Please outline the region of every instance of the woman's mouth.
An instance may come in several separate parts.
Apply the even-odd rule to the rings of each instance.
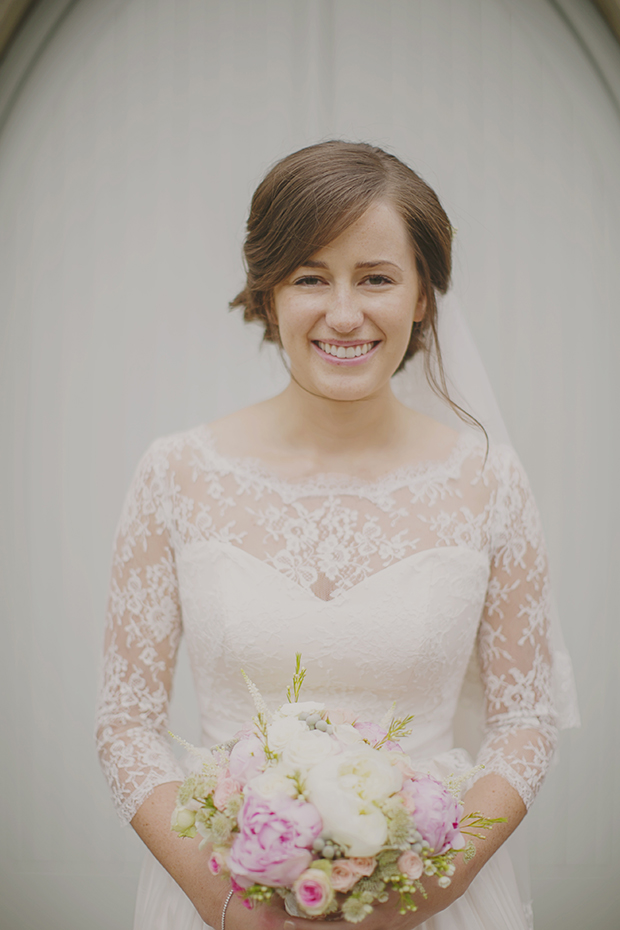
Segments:
[[[331,362],[339,364],[358,364],[364,361],[372,355],[380,343],[379,341],[369,341],[369,342],[344,345],[320,341],[313,341],[313,344],[321,356]]]

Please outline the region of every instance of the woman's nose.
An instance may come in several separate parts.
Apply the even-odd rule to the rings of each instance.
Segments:
[[[350,333],[362,325],[364,318],[364,313],[354,295],[347,290],[337,290],[330,296],[325,315],[326,323],[333,331],[344,333]]]

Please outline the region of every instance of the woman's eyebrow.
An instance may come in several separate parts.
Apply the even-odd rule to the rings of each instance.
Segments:
[[[372,260],[356,263],[355,267],[359,269],[364,268],[373,268],[384,265],[389,265],[398,269],[398,270],[402,270],[397,264],[388,260],[378,259],[380,260]],[[325,262],[317,260],[308,259],[302,263],[299,267],[318,268],[327,268],[328,264]]]

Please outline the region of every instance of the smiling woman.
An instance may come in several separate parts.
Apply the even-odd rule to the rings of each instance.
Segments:
[[[404,264],[415,266],[424,312],[415,312],[436,341],[436,292],[444,294],[450,283],[452,226],[434,191],[413,171],[392,155],[375,146],[334,141],[301,149],[279,162],[266,176],[253,197],[244,252],[248,271],[246,288],[231,302],[231,307],[244,306],[246,320],[260,320],[265,324],[265,341],[280,342],[280,335],[274,311],[275,288],[296,272],[300,278],[302,262],[305,269],[325,268],[325,261],[316,253],[329,244],[333,245],[346,230],[351,237],[351,229],[372,205],[374,216],[365,219],[363,230],[354,230],[365,239],[355,244],[367,253],[365,258],[358,257],[356,271],[376,268],[388,244],[382,233],[388,233]],[[400,359],[399,368],[422,347],[421,332],[410,325],[409,338]]]
[[[304,389],[330,397],[354,400],[386,389],[408,350],[415,324],[424,320],[426,299],[420,288],[414,248],[403,220],[388,200],[372,203],[363,215],[334,241],[317,252],[274,289],[274,305],[280,342],[289,359],[291,375]],[[310,268],[321,273],[308,275]]]
[[[397,401],[391,379],[408,359],[437,345],[437,293],[447,290],[450,273],[451,225],[434,192],[401,161],[370,145],[330,142],[307,148],[283,160],[270,171],[254,195],[245,243],[248,285],[233,303],[265,325],[265,338],[280,344],[288,359],[291,383],[277,396],[201,427],[159,440],[147,451],[130,490],[119,526],[106,633],[106,672],[99,710],[99,751],[122,819],[130,822],[149,848],[138,893],[135,930],[196,930],[205,926],[247,930],[303,928],[307,921],[287,916],[279,897],[249,913],[206,868],[206,855],[193,840],[182,841],[169,830],[181,769],[165,741],[167,705],[181,629],[187,637],[201,711],[205,747],[233,738],[252,713],[239,668],[256,681],[268,704],[280,702],[294,652],[301,651],[308,666],[308,698],[377,719],[392,700],[415,714],[411,734],[401,741],[416,772],[463,775],[465,811],[505,819],[485,841],[476,840],[476,858],[460,855],[449,889],[428,876],[416,912],[401,915],[393,894],[362,922],[367,930],[498,930],[526,930],[526,914],[504,842],[520,822],[543,782],[561,725],[570,722],[555,703],[558,688],[570,692],[570,675],[561,674],[552,637],[547,562],[538,514],[523,470],[510,446],[487,444],[473,431],[459,432]],[[474,772],[472,759],[454,736],[454,719],[471,655],[486,698],[486,728]]]

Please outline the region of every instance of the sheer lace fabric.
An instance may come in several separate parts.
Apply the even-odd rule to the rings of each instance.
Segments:
[[[412,733],[403,744],[414,760],[440,759],[447,752],[450,770],[470,765],[453,747],[453,722],[470,656],[476,651],[485,695],[486,725],[478,762],[507,779],[529,807],[543,779],[557,738],[548,629],[550,608],[547,562],[539,517],[524,472],[510,446],[492,446],[489,453],[475,436],[461,435],[447,459],[403,468],[368,483],[343,475],[322,475],[301,481],[284,480],[250,459],[233,459],[219,452],[207,426],[154,442],[139,466],[122,512],[115,548],[106,632],[104,675],[98,710],[98,749],[121,818],[127,822],[156,785],[184,777],[169,745],[166,720],[176,654],[182,630],[187,638],[206,746],[231,737],[254,713],[240,671],[242,666],[273,705],[280,703],[298,650],[309,670],[304,695],[380,718],[395,699],[400,711],[415,714]]]

